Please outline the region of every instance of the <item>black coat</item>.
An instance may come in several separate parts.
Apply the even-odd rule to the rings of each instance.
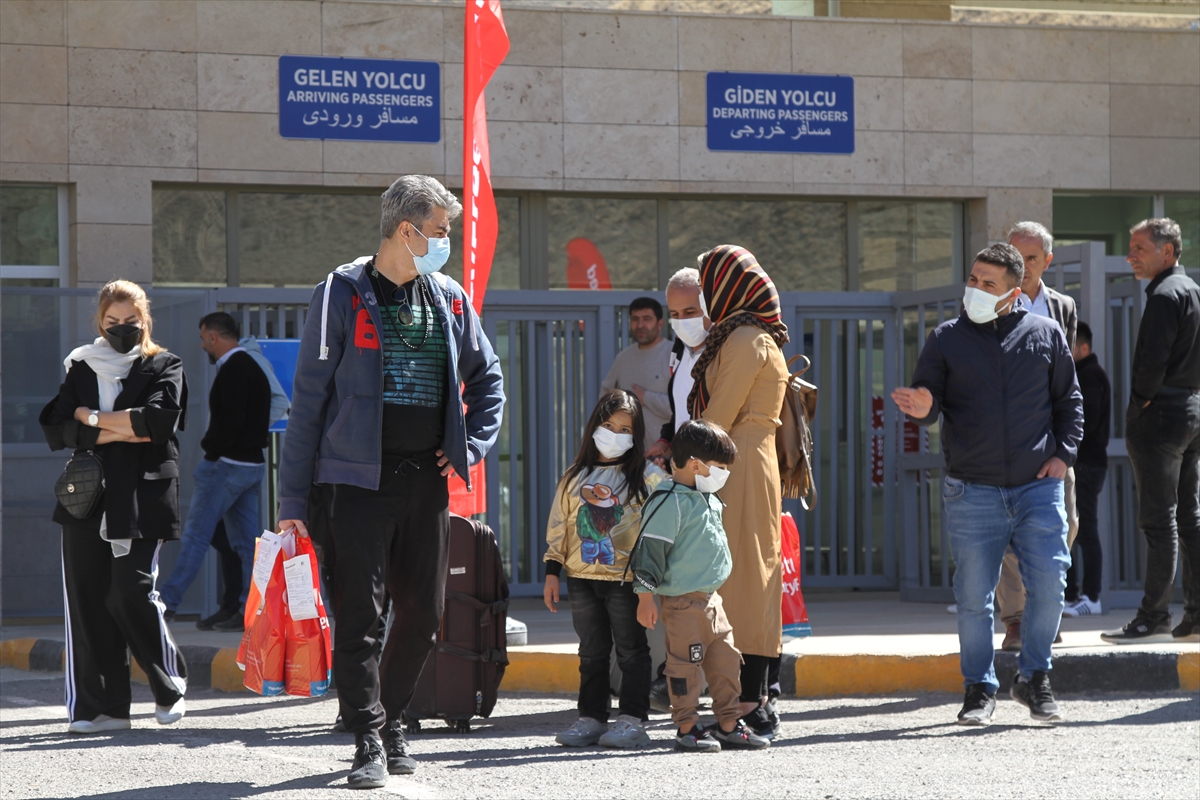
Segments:
[[[73,415],[78,407],[99,408],[98,378],[87,362],[73,362],[57,395],[42,411],[39,418],[50,449],[93,449],[104,464],[106,489],[92,520],[98,527],[101,514],[107,513],[108,538],[179,539],[180,533],[178,490],[179,468],[179,443],[175,432],[185,428],[188,391],[181,358],[165,351],[134,362],[113,407],[114,411],[131,410],[131,424],[136,434],[150,437],[150,443],[117,442],[96,446],[100,430],[79,422]],[[59,523],[80,523],[57,502],[52,520]]]
[[[911,385],[928,389],[934,398],[930,415],[914,422],[927,426],[943,415],[942,446],[949,477],[990,486],[1015,487],[1031,483],[1047,459],[1057,456],[1069,467],[1075,463],[1083,431],[1083,398],[1077,385],[1075,365],[1059,323],[1019,308],[993,322],[977,325],[965,313],[938,326],[929,336],[919,358]]]

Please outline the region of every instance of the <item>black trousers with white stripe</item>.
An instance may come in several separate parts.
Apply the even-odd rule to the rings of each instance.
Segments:
[[[165,608],[159,601],[156,586],[161,540],[133,539],[130,553],[115,559],[109,543],[100,538],[98,524],[91,521],[63,525],[63,573],[66,610],[67,662],[65,666],[66,702],[70,721],[91,720],[102,714],[116,718],[129,718],[131,698],[129,652],[135,657],[146,674],[157,705],[171,706],[186,692],[186,665],[161,614]]]

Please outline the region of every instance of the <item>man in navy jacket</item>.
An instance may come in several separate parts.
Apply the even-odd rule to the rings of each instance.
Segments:
[[[432,177],[402,176],[383,194],[380,251],[335,269],[315,290],[303,332],[294,381],[293,402],[280,465],[279,529],[306,535],[311,484],[322,484],[332,570],[336,629],[333,671],[344,728],[356,736],[356,755],[348,780],[353,788],[379,788],[389,774],[409,774],[415,769],[400,722],[438,631],[443,613],[449,537],[448,476],[469,482],[469,468],[481,461],[497,439],[504,399],[500,364],[462,287],[439,272],[449,256],[449,225],[463,210],[456,198]],[[385,594],[390,595],[397,616],[380,655]]]
[[[1012,546],[1027,590],[1023,645],[1011,694],[1037,721],[1056,722],[1063,718],[1050,688],[1051,646],[1058,630],[1064,603],[1065,572],[1070,563],[1063,479],[1076,458],[1084,416],[1072,355],[1059,324],[1016,305],[1024,270],[1022,255],[1009,244],[996,244],[978,253],[972,267],[961,316],[936,327],[924,346],[910,388],[897,388],[891,395],[901,410],[918,424],[929,425],[942,418],[942,447],[946,462],[943,495],[945,518],[956,568],[954,580],[965,702],[958,719],[961,724],[988,724],[995,709],[996,679],[993,644],[995,591],[1006,549]]]

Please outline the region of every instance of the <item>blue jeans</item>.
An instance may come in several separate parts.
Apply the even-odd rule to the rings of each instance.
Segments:
[[[265,474],[265,465],[244,466],[202,459],[194,471],[194,493],[182,536],[182,547],[169,579],[161,590],[161,598],[168,609],[175,610],[203,564],[218,521],[224,519],[228,539],[242,560],[242,585],[239,603],[244,607],[252,574],[255,540],[259,532],[259,500],[261,483]]]
[[[999,688],[994,666],[994,598],[1005,552],[1010,545],[1017,558],[1027,597],[1022,623],[1022,647],[1017,664],[1021,675],[1028,679],[1036,671],[1048,672],[1051,668],[1051,647],[1059,628],[1064,602],[1065,577],[1070,561],[1063,481],[1049,477],[1016,487],[998,487],[968,483],[946,476],[943,486],[944,509],[955,566],[954,582],[960,650],[960,663],[965,685],[987,684],[993,693]]]

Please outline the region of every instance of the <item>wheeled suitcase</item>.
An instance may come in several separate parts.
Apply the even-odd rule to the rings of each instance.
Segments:
[[[422,719],[444,719],[455,732],[469,732],[471,718],[489,716],[495,706],[498,688],[506,666],[506,625],[509,591],[498,544],[493,532],[486,524],[451,514],[445,609],[435,648],[427,659],[404,718],[408,733],[420,733]]]

